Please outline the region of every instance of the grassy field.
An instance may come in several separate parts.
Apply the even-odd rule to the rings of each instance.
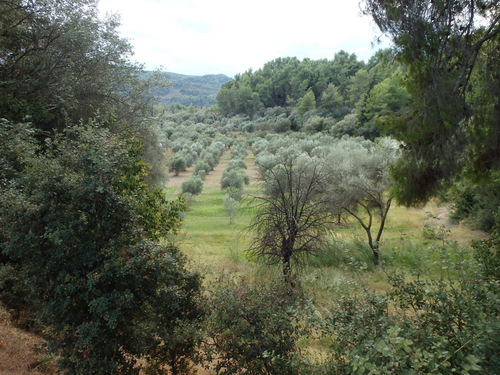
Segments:
[[[431,277],[437,277],[445,272],[441,262],[451,258],[468,256],[470,240],[486,237],[484,233],[472,230],[464,226],[449,223],[447,207],[432,202],[423,207],[409,208],[393,205],[383,234],[380,252],[381,262],[380,266],[373,266],[371,251],[367,245],[365,232],[354,222],[348,222],[344,225],[332,228],[329,248],[317,256],[307,259],[299,266],[302,282],[305,288],[316,295],[322,301],[344,292],[348,293],[353,285],[366,287],[382,292],[388,288],[387,273],[394,269],[418,271]],[[251,154],[247,158],[248,173],[252,176],[250,185],[245,188],[246,196],[238,212],[234,225],[229,225],[229,217],[223,205],[224,194],[219,185],[220,177],[230,156],[226,152],[217,168],[206,177],[203,192],[198,196],[191,198],[182,230],[177,240],[180,247],[191,261],[194,268],[203,274],[208,282],[220,274],[243,275],[249,279],[266,277],[270,273],[279,272],[279,269],[271,269],[257,261],[249,259],[246,252],[254,235],[247,228],[253,215],[251,196],[257,194],[259,189],[256,171]],[[180,187],[171,181],[167,191],[173,195],[180,193]]]

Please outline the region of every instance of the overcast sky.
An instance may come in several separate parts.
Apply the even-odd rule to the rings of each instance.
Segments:
[[[118,13],[121,17],[120,34],[129,40],[135,50],[134,60],[145,64],[148,71],[162,66],[162,70],[190,75],[223,74],[230,76],[252,69],[257,70],[267,62],[279,57],[295,56],[300,59],[332,59],[335,53],[341,50],[351,53],[366,61],[377,50],[388,44],[371,46],[379,33],[370,17],[360,16],[359,0],[250,0],[246,1],[230,0],[100,0],[99,8],[102,16],[108,13]]]

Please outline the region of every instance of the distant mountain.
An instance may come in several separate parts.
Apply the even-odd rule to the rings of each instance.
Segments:
[[[167,89],[161,89],[157,90],[157,94],[160,104],[167,106],[174,104],[181,104],[185,106],[192,104],[195,106],[216,105],[216,97],[222,85],[232,79],[232,78],[222,74],[214,75],[206,75],[200,76],[188,75],[166,72],[165,75],[168,81],[172,83],[171,87]]]

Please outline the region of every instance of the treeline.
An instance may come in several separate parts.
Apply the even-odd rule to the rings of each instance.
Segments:
[[[338,52],[332,60],[315,60],[305,59],[301,61],[294,57],[279,58],[265,64],[263,68],[254,72],[250,70],[236,77],[222,87],[217,97],[217,105],[223,115],[233,115],[262,116],[269,108],[282,108],[287,121],[282,121],[278,130],[303,130],[308,132],[329,131],[336,136],[349,135],[362,136],[373,139],[381,134],[376,124],[388,114],[402,111],[409,102],[409,93],[400,83],[404,69],[395,59],[394,54],[389,50],[380,50],[366,63],[357,59],[355,55],[342,51]]]

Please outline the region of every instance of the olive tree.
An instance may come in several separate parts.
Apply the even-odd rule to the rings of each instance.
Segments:
[[[185,181],[182,184],[182,192],[183,194],[188,193],[194,195],[198,195],[202,192],[203,188],[203,182],[201,178],[197,175],[189,178]]]
[[[352,217],[359,223],[366,233],[369,245],[373,252],[375,263],[378,263],[379,255],[379,245],[393,197],[389,191],[391,184],[389,172],[389,166],[397,160],[399,153],[399,149],[396,142],[388,138],[382,138],[374,142],[363,140],[359,139],[344,139],[335,143],[325,157],[324,174],[329,181],[328,185],[330,205],[335,211],[342,210]]]
[[[232,169],[226,169],[223,173],[221,180],[221,189],[226,189],[230,188],[243,189],[243,186],[249,184],[250,180],[249,176],[243,168],[234,168]]]
[[[180,154],[175,154],[170,161],[169,166],[169,171],[174,172],[174,175],[177,176],[183,171],[186,171],[187,167],[187,165],[186,160],[184,156]]]

